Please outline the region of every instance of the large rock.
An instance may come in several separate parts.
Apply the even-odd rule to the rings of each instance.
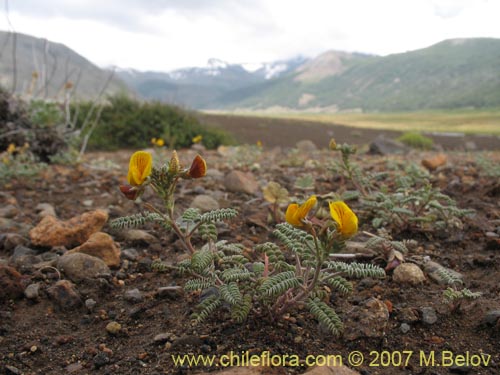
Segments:
[[[210,211],[219,209],[221,207],[220,206],[217,200],[210,196],[205,194],[200,194],[195,197],[190,206],[190,207],[194,208],[198,208],[202,213]]]
[[[57,265],[57,268],[65,274],[70,279],[75,282],[89,278],[94,278],[102,275],[106,275],[110,274],[110,270],[104,261],[96,257],[82,253],[73,253],[71,254],[66,254],[59,258]]]
[[[87,241],[92,234],[100,231],[108,219],[108,215],[106,211],[100,210],[89,212],[73,218],[67,221],[61,221],[50,215],[44,217],[36,227],[32,229],[29,233],[31,241],[34,245],[47,247],[62,246],[69,248],[80,245]]]
[[[89,239],[83,244],[67,252],[65,255],[75,253],[84,253],[101,259],[110,267],[120,267],[120,260],[121,252],[118,244],[114,242],[111,236],[102,232],[98,232],[91,235]]]
[[[253,195],[257,193],[260,189],[259,185],[257,181],[252,173],[246,173],[241,171],[233,170],[225,176],[224,183],[225,186],[228,191],[237,193],[240,192],[249,194]]]

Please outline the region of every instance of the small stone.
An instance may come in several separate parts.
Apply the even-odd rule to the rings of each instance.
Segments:
[[[166,342],[171,338],[171,334],[167,333],[159,333],[161,334],[157,334],[153,339],[154,343],[158,344],[162,344]]]
[[[22,245],[18,245],[14,250],[14,254],[9,258],[9,264],[17,269],[22,272],[24,272],[32,269],[34,265],[39,263],[43,261],[41,257],[37,255],[35,251]]]
[[[75,253],[71,254],[66,254],[59,258],[57,264],[57,268],[65,274],[70,280],[77,282],[89,278],[89,279],[104,275],[109,275],[110,271],[107,265],[101,259],[82,253]]]
[[[401,309],[398,314],[398,317],[400,321],[408,323],[415,322],[419,321],[420,319],[417,308],[411,308],[407,307]]]
[[[379,135],[370,143],[369,148],[369,152],[372,154],[384,155],[393,154],[406,154],[409,150],[407,146],[400,142],[392,139],[389,139],[382,135]]]
[[[183,288],[179,286],[169,286],[165,287],[161,287],[157,289],[157,293],[158,297],[162,298],[165,297],[174,300],[182,296],[183,294]]]
[[[410,263],[402,263],[394,270],[393,277],[393,281],[403,284],[419,285],[425,281],[425,276],[423,272],[416,264]]]
[[[83,202],[82,200],[82,205],[86,207],[91,207],[93,204],[93,200],[84,200]]]
[[[107,266],[112,267],[119,267],[120,263],[120,249],[118,244],[114,242],[110,235],[102,232],[96,232],[98,233],[93,233],[85,243],[67,252],[66,254],[79,253],[83,253],[102,259]]]
[[[233,170],[226,175],[224,181],[224,185],[228,191],[238,193],[245,193],[254,195],[261,190],[257,181],[252,173],[246,173],[241,171]]]
[[[85,307],[91,312],[93,311],[97,303],[94,299],[90,298],[85,300]]]
[[[405,334],[409,332],[411,327],[406,323],[402,323],[400,327],[401,332],[404,334]]]
[[[98,369],[108,364],[109,364],[110,360],[109,356],[105,353],[103,352],[99,352],[94,356],[93,361],[95,369]]]
[[[106,331],[112,335],[116,335],[120,332],[122,328],[121,324],[115,321],[112,321],[106,325]]]
[[[6,301],[10,299],[15,299],[19,298],[23,295],[24,289],[21,282],[22,278],[21,274],[13,268],[5,265],[0,264],[0,302]]]
[[[122,258],[132,261],[136,261],[139,255],[139,254],[136,249],[130,248],[126,249],[124,249],[121,253]]]
[[[129,229],[125,231],[124,231],[120,234],[123,239],[123,240],[135,243],[146,244],[150,244],[158,242],[158,238],[144,230],[136,229]]]
[[[445,165],[447,161],[447,156],[444,154],[439,154],[435,156],[430,158],[423,159],[421,163],[424,167],[430,171],[434,171],[439,167]]]
[[[2,234],[0,237],[0,249],[2,248],[8,252],[9,252],[14,249],[18,246],[24,246],[28,244],[29,240],[26,238],[16,233],[5,233],[7,234]]]
[[[9,375],[20,375],[24,373],[16,367],[14,366],[9,365],[5,365],[6,374]]]
[[[32,284],[28,285],[24,291],[24,294],[26,298],[31,300],[35,300],[39,298],[39,291],[40,285],[37,283]]]
[[[296,147],[301,153],[305,153],[317,151],[317,147],[315,143],[313,141],[309,140],[305,139],[307,140],[301,140],[296,143]]]
[[[137,303],[142,302],[144,298],[142,294],[139,290],[140,289],[134,288],[136,289],[132,289],[125,292],[124,297],[125,300],[132,303]]]
[[[389,312],[386,304],[378,299],[372,297],[366,301],[363,305],[354,307],[346,320],[345,325],[344,337],[350,341],[363,337],[372,337],[370,338],[382,337],[385,335],[385,331],[389,318]]]
[[[486,313],[482,319],[481,323],[484,325],[495,326],[499,325],[500,321],[500,310],[496,309],[498,310],[491,310]]]
[[[47,247],[62,246],[69,248],[83,244],[92,234],[101,230],[108,218],[107,212],[102,210],[95,210],[97,211],[88,212],[73,218],[67,221],[61,221],[50,215],[44,217],[36,227],[29,231],[29,235],[32,243],[37,246],[43,246]]]
[[[57,216],[54,208],[51,204],[47,203],[39,203],[35,208],[35,210],[37,213],[39,217],[51,216],[55,217]]]
[[[421,308],[422,316],[422,321],[427,324],[431,325],[437,322],[438,318],[435,309],[431,307],[423,307]]]
[[[47,293],[52,300],[61,308],[64,310],[68,310],[76,308],[81,305],[81,299],[79,294],[76,290],[74,284],[67,280],[59,280],[56,284],[52,286],[47,289]]]
[[[0,208],[0,217],[6,218],[10,218],[8,219],[14,218],[19,212],[19,210],[16,206],[9,204]]]
[[[191,203],[190,207],[199,209],[202,213],[214,210],[221,208],[220,207],[219,203],[212,197],[208,195],[200,194],[202,195],[197,195]]]
[[[80,363],[75,363],[68,365],[65,369],[66,373],[70,374],[72,373],[76,373],[82,370],[83,370],[83,365]]]
[[[293,338],[295,339],[293,340],[295,344],[301,344],[303,341],[303,337],[301,336],[297,336]]]

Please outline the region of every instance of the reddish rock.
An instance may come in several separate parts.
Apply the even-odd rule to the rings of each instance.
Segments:
[[[102,232],[98,232],[91,235],[89,239],[83,244],[67,252],[66,254],[79,253],[83,253],[102,259],[107,266],[112,267],[120,267],[120,257],[121,253],[119,244],[115,243],[110,235]]]
[[[23,294],[24,288],[21,282],[23,276],[13,268],[5,265],[0,264],[0,302],[6,301],[10,299],[15,299],[20,298]]]
[[[241,171],[233,170],[225,176],[224,184],[227,190],[231,192],[241,192],[253,195],[257,193],[260,189],[259,185],[252,173],[246,173]]]
[[[73,309],[79,307],[82,303],[80,296],[75,287],[74,284],[67,280],[60,280],[55,284],[47,289],[47,293],[52,300],[63,310],[68,310]]]
[[[31,230],[29,234],[31,241],[34,245],[50,247],[59,246],[64,246],[68,248],[83,244],[92,234],[101,230],[108,218],[107,212],[102,210],[95,210],[97,211],[88,212],[73,218],[67,221],[61,221],[50,215],[44,217],[36,227]]]
[[[430,171],[434,171],[435,170],[439,167],[445,165],[447,161],[447,156],[444,154],[438,154],[436,156],[422,160],[422,165],[427,169]]]

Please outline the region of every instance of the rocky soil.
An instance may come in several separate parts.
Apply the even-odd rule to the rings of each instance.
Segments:
[[[175,365],[171,355],[196,354],[220,356],[230,352],[260,354],[266,350],[274,354],[296,354],[303,360],[307,355],[338,354],[353,371],[329,369],[327,373],[392,374],[499,374],[500,370],[500,182],[480,161],[500,162],[500,152],[447,152],[436,160],[437,151],[379,155],[359,154],[354,159],[366,171],[381,171],[389,167],[403,169],[408,163],[425,164],[430,171],[432,184],[457,201],[458,207],[475,209],[476,215],[463,219],[463,229],[451,231],[400,232],[390,226],[386,230],[395,232],[395,239],[415,239],[419,244],[406,255],[407,262],[390,271],[384,280],[364,279],[354,281],[354,292],[346,298],[334,296],[329,300],[345,323],[344,336],[336,338],[325,332],[305,309],[298,309],[275,323],[251,317],[243,324],[235,324],[223,310],[200,325],[193,325],[190,316],[200,297],[198,293],[187,293],[181,288],[186,279],[170,268],[156,269],[150,265],[158,259],[168,266],[173,266],[186,256],[175,235],[151,224],[136,230],[111,230],[109,219],[142,211],[142,203],[128,201],[117,188],[125,179],[130,151],[88,154],[86,163],[76,166],[48,166],[37,178],[1,181],[0,206],[0,374],[182,374],[217,371],[222,367]],[[255,244],[271,240],[273,222],[269,220],[269,204],[263,197],[262,188],[273,180],[287,188],[291,196],[302,200],[313,192],[320,195],[352,189],[350,183],[331,172],[328,167],[339,155],[309,142],[301,142],[297,147],[260,150],[255,147],[223,148],[216,152],[200,149],[180,150],[180,158],[187,166],[197,152],[207,160],[208,172],[206,178],[181,182],[178,187],[177,212],[194,205],[204,211],[220,207],[233,207],[239,211],[238,218],[219,227],[219,238],[243,244],[250,254]],[[453,306],[443,302],[443,286],[423,258],[457,272],[470,290],[483,293],[480,298]],[[434,351],[438,365],[443,352],[451,352],[455,355],[491,355],[488,365],[477,366],[473,363],[454,362],[448,366],[435,366],[418,361],[421,352],[427,355]],[[391,353],[409,351],[413,353],[407,364],[393,362],[384,366],[376,356],[383,351]],[[364,221],[359,201],[351,201],[351,205],[360,215],[360,232],[353,240],[363,243],[367,238],[363,231],[375,233],[368,220]],[[302,361],[299,367],[287,366],[271,369],[252,369],[253,373],[301,373],[307,370]],[[346,360],[352,351],[360,351],[366,358],[356,369]],[[310,174],[314,183],[308,188],[298,185],[296,180]],[[141,200],[156,204],[159,200],[148,190]],[[155,159],[168,158],[168,151],[155,152]],[[388,266],[383,259],[368,259],[383,267]]]

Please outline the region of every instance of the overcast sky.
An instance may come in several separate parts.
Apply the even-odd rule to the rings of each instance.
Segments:
[[[0,18],[0,29],[17,31],[64,44],[100,66],[115,66],[145,70],[167,71],[187,66],[204,66],[209,58],[218,58],[231,63],[257,63],[289,58],[298,55],[312,57],[331,49],[384,55],[422,48],[449,38],[478,37],[500,37],[500,0],[8,0],[7,4],[3,0]]]

